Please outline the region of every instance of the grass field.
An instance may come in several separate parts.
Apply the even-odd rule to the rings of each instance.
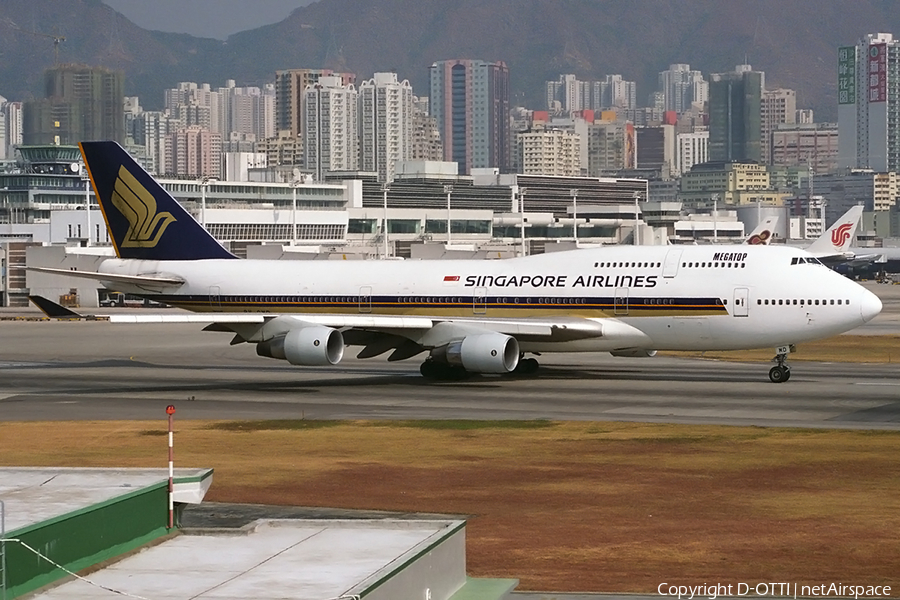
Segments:
[[[471,516],[466,532],[469,575],[520,578],[520,589],[567,591],[620,591],[654,593],[660,582],[678,583],[786,581],[810,584],[829,582],[892,586],[894,595],[900,594],[900,432],[852,431],[608,423],[424,421],[404,422],[318,422],[314,421],[222,422],[176,421],[176,466],[215,468],[215,478],[207,500],[465,514]],[[156,422],[0,423],[0,463],[10,466],[166,467],[165,421]]]

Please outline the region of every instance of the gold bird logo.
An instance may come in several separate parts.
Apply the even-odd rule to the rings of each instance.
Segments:
[[[135,177],[122,166],[119,171],[112,196],[112,203],[126,218],[130,224],[120,247],[139,247],[152,248],[156,246],[167,227],[177,220],[168,212],[157,212],[157,204],[155,199]]]

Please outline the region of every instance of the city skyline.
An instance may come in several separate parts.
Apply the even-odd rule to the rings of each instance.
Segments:
[[[183,81],[223,81],[230,78],[248,86],[262,86],[274,71],[305,67],[355,72],[363,77],[375,72],[397,72],[420,96],[427,87],[428,66],[436,60],[463,58],[505,62],[510,68],[512,104],[540,107],[544,82],[569,72],[586,81],[601,81],[605,75],[619,74],[635,84],[638,105],[657,87],[658,74],[673,64],[685,64],[704,73],[722,72],[746,61],[767,74],[772,86],[796,89],[798,104],[815,109],[825,119],[833,120],[837,93],[830,67],[838,46],[873,31],[900,31],[900,18],[872,0],[862,0],[853,14],[845,14],[842,2],[828,1],[815,3],[816,22],[809,19],[812,9],[808,2],[795,3],[775,16],[772,2],[740,0],[724,5],[688,0],[675,6],[652,1],[587,3],[576,10],[543,0],[455,3],[422,6],[411,12],[408,0],[389,0],[343,15],[340,2],[325,0],[297,9],[281,21],[238,33],[226,42],[146,30],[99,2],[83,4],[78,0],[36,0],[27,7],[18,2],[0,5],[0,52],[7,59],[0,62],[0,94],[14,100],[40,95],[40,72],[54,64],[56,48],[61,63],[75,62],[126,71],[126,95],[138,95],[149,109],[160,108],[157,92]],[[187,24],[195,17],[186,9],[170,13]],[[67,39],[56,46],[51,38],[57,32]],[[747,14],[749,18],[734,19],[736,13]]]

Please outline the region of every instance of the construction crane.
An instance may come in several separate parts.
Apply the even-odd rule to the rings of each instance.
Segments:
[[[58,33],[52,34],[48,34],[40,32],[27,30],[23,29],[11,20],[7,18],[3,21],[12,29],[27,34],[52,39],[54,44],[54,66],[59,66],[59,44],[67,39]]]

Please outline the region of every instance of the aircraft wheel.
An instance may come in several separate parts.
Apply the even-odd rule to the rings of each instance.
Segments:
[[[785,382],[789,380],[791,376],[791,371],[789,367],[786,366],[782,368],[785,372],[785,373],[783,381],[785,381]]]
[[[789,370],[782,368],[784,367],[777,366],[770,368],[769,375],[770,381],[774,383],[781,383],[787,381],[789,377]]]
[[[431,360],[426,360],[420,367],[420,373],[427,379],[442,381],[461,381],[467,379],[470,374],[466,369],[460,366],[452,365],[441,363]]]
[[[522,373],[527,374],[534,374],[538,371],[539,363],[536,359],[532,358],[522,359],[519,363],[522,369]]]
[[[420,366],[420,373],[424,378],[429,379],[439,379],[440,367],[438,364],[431,360],[425,360]]]

